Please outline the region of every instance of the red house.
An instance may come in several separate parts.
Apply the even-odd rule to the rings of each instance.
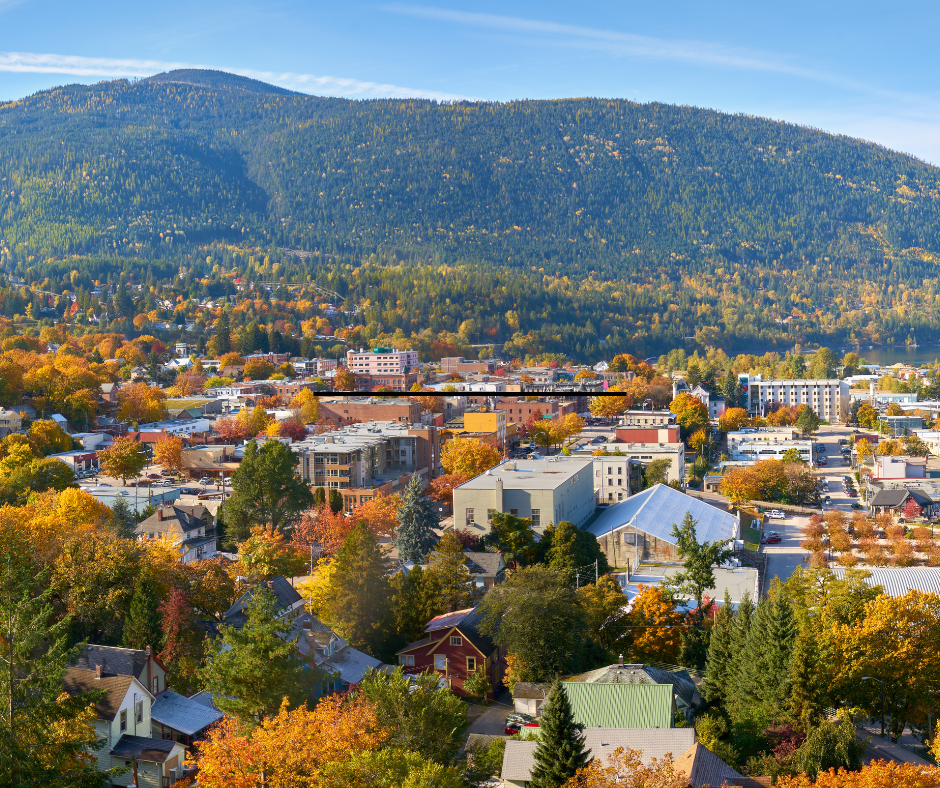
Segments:
[[[490,638],[480,633],[478,627],[482,617],[476,607],[434,617],[426,626],[426,637],[410,644],[397,652],[400,664],[406,673],[434,672],[445,679],[456,694],[467,694],[463,688],[465,679],[476,670],[484,670],[494,691],[501,684],[505,670],[505,656]]]

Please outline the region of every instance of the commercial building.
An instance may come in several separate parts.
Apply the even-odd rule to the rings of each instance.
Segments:
[[[527,401],[523,398],[502,398],[495,404],[495,409],[506,412],[509,421],[524,424],[539,413],[543,417],[554,418],[572,413],[578,413],[576,402],[568,400],[547,400]]]
[[[657,459],[669,459],[669,464],[666,474],[666,482],[681,481],[684,477],[685,465],[684,444],[679,442],[659,444],[634,444],[614,443],[599,447],[608,454],[593,456],[597,502],[601,504],[608,504],[623,500],[631,495],[631,490],[636,491],[637,487],[630,484],[630,464],[644,468]]]
[[[726,438],[727,448],[729,457],[740,452],[740,446],[744,443],[763,443],[774,444],[802,440],[804,436],[801,430],[795,427],[764,427],[760,428],[745,428],[741,430],[727,433]]]
[[[668,411],[627,410],[623,413],[620,420],[620,425],[630,427],[666,427],[670,425],[675,425],[675,415]]]
[[[404,398],[394,399],[383,397],[360,399],[336,401],[320,401],[320,416],[341,425],[356,422],[382,422],[391,421],[409,424],[421,423],[421,405]]]
[[[347,351],[347,369],[354,374],[373,375],[397,375],[414,370],[418,367],[418,352],[411,350],[400,351],[389,348],[377,347],[370,352],[363,349]]]
[[[759,440],[743,440],[735,444],[733,449],[729,443],[729,455],[732,461],[745,461],[749,460],[756,461],[771,459],[782,460],[787,451],[794,450],[798,452],[802,460],[809,464],[813,463],[813,443],[808,440],[801,441],[793,440],[777,440],[773,441]]]
[[[910,479],[927,479],[927,461],[925,457],[886,455],[874,455],[874,478],[883,480]]]
[[[371,374],[361,373],[356,373],[356,391],[367,392],[386,388],[398,392],[407,392],[420,380],[417,371],[399,373],[389,372]]]
[[[658,426],[654,425],[644,426],[635,425],[627,426],[618,426],[615,431],[617,441],[627,443],[677,443],[680,439],[680,430],[677,425]]]
[[[580,459],[559,457],[503,463],[495,468],[460,485],[454,491],[454,527],[485,533],[491,530],[491,516],[498,511],[532,519],[533,528],[540,534],[551,523],[569,521],[579,526],[588,521],[595,509],[593,463],[590,458]]]
[[[498,447],[505,446],[508,437],[507,414],[503,411],[467,411],[459,418],[447,424],[446,430],[453,435],[469,435]]]
[[[495,370],[496,365],[494,360],[468,361],[462,357],[450,357],[441,359],[441,372],[448,374],[456,373],[461,375],[474,374],[492,374]]]
[[[924,427],[924,419],[920,416],[906,415],[885,416],[884,420],[887,424],[890,430],[892,436],[898,437],[911,435],[917,430],[922,430]]]
[[[761,380],[759,375],[749,379],[747,387],[748,411],[752,415],[763,416],[772,411],[775,403],[793,408],[799,405],[808,405],[823,421],[834,422],[841,422],[848,413],[849,403],[849,386],[846,381],[835,379],[787,380]]]

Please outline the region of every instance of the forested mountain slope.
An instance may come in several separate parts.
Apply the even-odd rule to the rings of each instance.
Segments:
[[[468,266],[508,285],[593,291],[573,311],[601,338],[617,330],[625,341],[674,345],[688,335],[715,342],[715,333],[778,342],[835,333],[844,338],[906,338],[910,328],[935,333],[936,254],[940,254],[940,170],[871,144],[772,121],[687,107],[588,99],[450,104],[396,100],[356,101],[305,96],[219,72],[188,71],[148,79],[59,88],[0,106],[0,231],[7,259],[22,265],[77,255],[105,256],[125,270],[129,259],[202,260],[209,244],[291,248],[312,252],[311,258],[292,258],[284,274],[326,276],[341,286],[353,286],[335,266],[370,260],[417,266]],[[892,313],[866,316],[866,307]]]

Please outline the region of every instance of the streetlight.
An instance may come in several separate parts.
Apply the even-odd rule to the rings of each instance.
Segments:
[[[871,680],[878,681],[881,686],[881,703],[882,707],[881,724],[881,737],[885,739],[885,685],[884,680],[878,678],[865,676],[861,678],[862,681]]]

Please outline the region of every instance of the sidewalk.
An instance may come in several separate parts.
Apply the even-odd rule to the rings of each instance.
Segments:
[[[859,740],[868,742],[863,761],[868,762],[881,759],[894,761],[900,763],[908,763],[927,766],[934,765],[910,750],[897,744],[892,743],[889,735],[883,740],[880,735],[880,726],[858,724],[856,727]],[[920,744],[911,733],[906,733],[900,738],[904,744],[910,746],[916,746]]]

